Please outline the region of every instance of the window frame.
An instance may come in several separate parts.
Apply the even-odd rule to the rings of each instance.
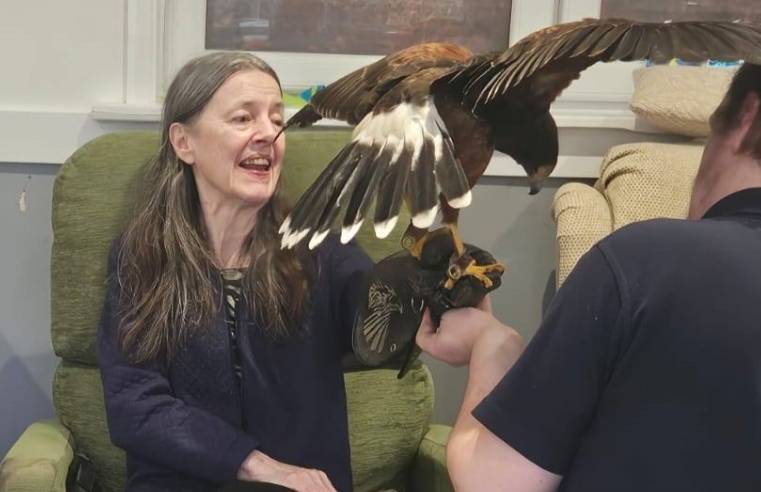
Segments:
[[[204,47],[206,12],[206,0],[144,0],[127,4],[127,27],[125,39],[125,96],[122,102],[115,104],[99,104],[94,107],[94,117],[101,120],[118,119],[127,120],[154,121],[158,119],[158,107],[169,83],[176,72],[187,60],[208,51]],[[635,130],[639,128],[627,106],[633,91],[632,71],[642,65],[634,62],[598,64],[590,68],[562,94],[552,107],[560,126],[585,127],[608,127]],[[381,56],[302,53],[255,52],[274,66],[286,89],[298,89],[319,83],[328,83],[351,71],[377,60]],[[599,0],[513,0],[509,40],[510,45],[531,32],[556,23],[599,16],[601,5]]]
[[[285,89],[301,89],[312,85],[329,83],[350,72],[381,58],[383,56],[269,52],[253,52],[272,65],[281,78]],[[206,0],[166,0],[166,17],[164,37],[167,48],[165,69],[163,74],[162,87],[166,86],[167,82],[188,59],[208,51],[205,47]],[[565,22],[590,17],[599,17],[601,8],[600,0],[513,0],[510,18],[509,45],[513,44],[524,36],[538,29],[560,22]],[[639,63],[626,63],[598,64],[583,73],[581,79],[575,82],[564,92],[559,101],[572,102],[627,102],[632,93],[631,72]]]

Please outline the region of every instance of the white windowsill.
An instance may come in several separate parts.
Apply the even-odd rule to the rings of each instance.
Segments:
[[[551,110],[559,128],[594,128],[621,129],[649,133],[659,132],[638,119],[630,110],[623,108],[597,109],[583,109],[562,108]],[[94,120],[103,121],[159,122],[161,118],[161,106],[157,104],[116,104],[99,104],[92,107],[91,115]],[[344,121],[324,119],[317,122],[315,126],[342,127],[348,126]],[[296,108],[286,108],[285,115],[286,119],[295,114]]]

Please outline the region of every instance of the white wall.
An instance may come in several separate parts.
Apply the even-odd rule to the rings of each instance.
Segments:
[[[0,3],[0,56],[6,69],[0,80],[0,109],[28,111],[71,111],[89,113],[93,101],[121,99],[122,94],[123,3],[119,1],[81,0],[75,2],[4,0]]]
[[[49,257],[52,238],[50,223],[50,206],[54,179],[58,166],[71,151],[97,135],[118,128],[141,128],[154,125],[97,122],[89,116],[94,102],[121,100],[123,92],[124,30],[124,5],[122,1],[80,0],[76,2],[0,0],[0,157],[0,315],[0,396],[0,457],[4,454],[26,426],[35,420],[52,417],[51,386],[53,372],[58,360],[52,352],[50,337]],[[26,196],[25,207],[19,206],[22,193]]]

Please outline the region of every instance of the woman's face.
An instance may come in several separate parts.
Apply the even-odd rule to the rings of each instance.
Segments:
[[[279,178],[285,147],[284,134],[273,140],[283,126],[283,103],[280,89],[274,78],[261,70],[245,70],[231,75],[219,88],[193,123],[187,127],[187,152],[179,157],[192,166],[202,207],[232,206],[257,209],[264,205],[272,196]]]

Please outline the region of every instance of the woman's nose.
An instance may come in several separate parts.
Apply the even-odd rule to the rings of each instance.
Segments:
[[[252,142],[263,144],[263,143],[270,144],[274,143],[276,137],[279,133],[280,127],[271,122],[269,119],[264,119],[257,127],[252,137]]]

